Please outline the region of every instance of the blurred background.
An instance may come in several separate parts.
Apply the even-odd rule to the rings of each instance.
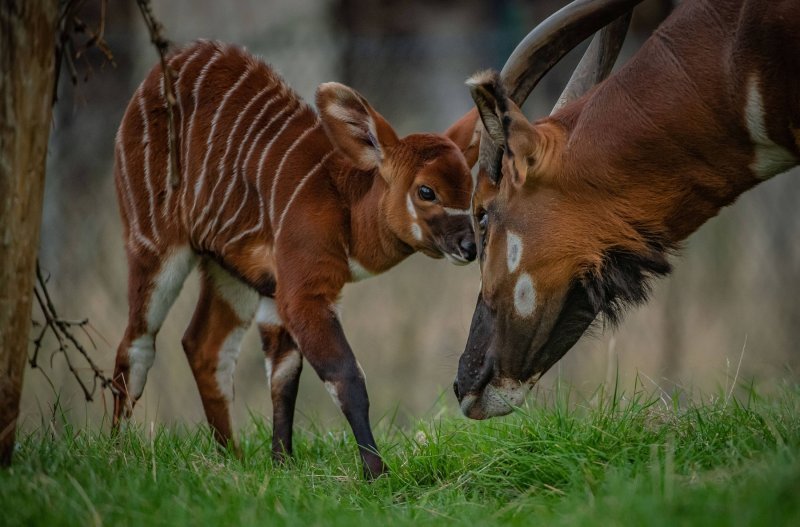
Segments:
[[[677,387],[715,391],[731,382],[741,357],[740,381],[753,379],[765,386],[800,373],[800,247],[799,178],[784,174],[748,193],[689,238],[670,278],[657,282],[651,303],[629,314],[619,330],[586,337],[540,382],[545,391],[560,377],[586,395],[617,374],[628,389],[638,374],[648,388],[670,392]],[[152,7],[171,40],[178,45],[203,37],[241,44],[270,63],[309,102],[318,83],[335,80],[357,88],[402,136],[416,131],[442,131],[473,105],[463,81],[479,68],[499,68],[525,33],[567,1],[410,0],[401,2],[357,0],[155,0]],[[88,318],[101,336],[92,357],[111,374],[117,345],[126,324],[126,266],[112,175],[113,137],[130,95],[157,59],[134,1],[110,3],[105,32],[118,67],[103,66],[100,56],[87,56],[92,72],[74,88],[62,74],[51,137],[40,260],[42,268],[51,275],[49,287],[62,318]],[[352,346],[367,375],[374,419],[392,415],[401,423],[439,411],[458,412],[450,387],[466,337],[480,279],[477,265],[459,268],[418,254],[386,274],[345,288],[342,321]],[[157,357],[134,417],[141,422],[181,423],[190,426],[204,421],[200,399],[180,344],[197,298],[197,278],[192,274],[157,339]],[[33,429],[58,399],[74,422],[97,427],[112,406],[107,397],[86,405],[60,354],[44,367],[52,386],[40,371],[26,371],[21,426]],[[257,333],[252,328],[243,344],[236,375],[235,422],[241,427],[251,418],[272,415]],[[344,422],[311,368],[304,369],[298,408],[302,416],[341,426]],[[586,45],[568,56],[538,87],[524,109],[530,118],[547,114]],[[647,0],[637,10],[620,61],[626,60],[672,8],[672,0]],[[88,9],[85,16],[90,24],[99,14]]]

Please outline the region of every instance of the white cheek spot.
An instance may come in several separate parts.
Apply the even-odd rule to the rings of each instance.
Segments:
[[[417,241],[421,241],[422,239],[422,232],[420,227],[415,221],[411,226],[412,235]]]
[[[522,254],[522,242],[519,236],[509,231],[507,234],[507,241],[506,245],[507,249],[507,260],[508,272],[511,273],[515,272],[519,266]]]
[[[277,307],[274,299],[267,297],[261,297],[256,314],[256,321],[259,325],[274,326],[282,326],[283,323],[278,313]]]
[[[745,120],[751,140],[754,145],[754,160],[750,166],[751,171],[760,179],[766,179],[783,172],[795,166],[798,161],[792,153],[782,146],[777,144],[769,137],[765,120],[766,114],[757,74],[752,74],[748,81],[748,88],[747,101],[745,109]]]
[[[362,264],[353,258],[349,258],[348,263],[351,275],[351,281],[356,282],[372,277],[374,274],[364,268]]]
[[[325,381],[324,385],[326,389],[332,398],[337,407],[341,409],[342,405],[338,395],[337,389],[335,385],[329,381]]]
[[[414,205],[410,194],[407,194],[407,199],[406,201],[407,209],[412,219],[416,219],[417,217],[417,213],[416,209]]]
[[[133,341],[128,350],[129,371],[128,386],[128,390],[131,397],[135,400],[139,398],[142,394],[149,370],[152,366],[155,358],[154,340],[152,335],[145,334]]]
[[[529,317],[534,311],[536,299],[536,295],[530,275],[525,272],[519,276],[514,289],[514,304],[517,314],[522,317]]]

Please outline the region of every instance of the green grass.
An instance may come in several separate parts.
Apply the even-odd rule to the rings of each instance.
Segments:
[[[454,417],[436,418],[404,431],[383,423],[377,434],[392,473],[372,483],[363,482],[353,441],[347,431],[300,430],[294,460],[286,467],[273,467],[269,456],[270,434],[268,425],[257,420],[242,434],[243,460],[218,452],[205,430],[130,429],[118,438],[65,426],[56,438],[50,425],[20,441],[13,468],[0,472],[0,506],[3,525],[360,525],[499,524],[522,525],[800,525],[800,386],[786,384],[767,397],[746,390],[738,399],[719,395],[690,403],[639,393],[629,396],[596,394],[591,400],[571,401],[565,388],[539,397],[530,406],[506,418],[477,423]]]

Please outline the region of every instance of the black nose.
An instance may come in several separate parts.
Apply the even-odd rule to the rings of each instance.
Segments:
[[[453,389],[456,397],[459,402],[460,402],[461,399],[459,394],[458,383],[457,381],[454,381],[453,385]]]
[[[470,261],[476,260],[477,253],[477,249],[476,245],[474,241],[471,237],[467,237],[460,240],[459,245],[463,257]]]

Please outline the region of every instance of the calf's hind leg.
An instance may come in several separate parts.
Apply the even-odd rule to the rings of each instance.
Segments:
[[[114,399],[113,428],[117,430],[123,418],[129,418],[135,403],[142,394],[148,373],[155,358],[155,340],[168,311],[178,295],[187,276],[196,263],[197,257],[188,247],[181,247],[166,255],[151,253],[138,254],[129,249],[128,257],[129,263],[128,295],[129,307],[128,325],[117,352],[113,377]]]
[[[302,364],[302,357],[295,342],[284,327],[278,313],[273,298],[263,297],[260,302],[256,317],[265,355],[265,365],[270,386],[273,414],[272,458],[279,463],[292,454],[292,442],[293,422]]]
[[[207,419],[217,441],[224,447],[232,446],[236,450],[230,414],[230,406],[234,397],[233,377],[242,339],[251,321],[257,302],[257,294],[251,289],[212,261],[204,260],[201,264],[201,287],[200,296],[192,319],[182,340],[183,346],[197,385]]]

